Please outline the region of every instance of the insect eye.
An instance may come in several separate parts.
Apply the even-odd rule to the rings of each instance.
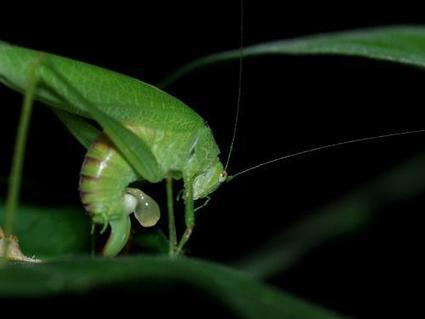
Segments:
[[[224,182],[227,178],[228,175],[226,171],[222,171],[219,177],[219,182]]]

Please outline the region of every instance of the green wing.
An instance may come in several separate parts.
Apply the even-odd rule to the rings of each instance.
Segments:
[[[184,131],[199,127],[203,124],[203,119],[182,102],[157,88],[128,76],[85,63],[54,55],[15,46],[4,42],[0,42],[0,81],[11,88],[21,92],[25,90],[28,71],[42,54],[43,60],[53,69],[61,72],[66,78],[68,83],[86,99],[94,105],[99,106],[103,112],[119,122],[135,124],[142,123],[146,126],[156,128],[180,131]],[[57,80],[56,76],[43,63],[37,71],[43,81],[44,86],[40,86],[36,92],[36,98],[48,105],[84,117],[92,118],[81,103],[81,99],[77,98],[69,88],[69,85]]]
[[[36,98],[55,108],[59,117],[78,140],[87,147],[99,132],[81,117],[91,118],[98,122],[122,154],[138,173],[150,182],[158,182],[163,176],[160,166],[146,142],[126,128],[126,124],[136,124],[141,123],[145,126],[150,126],[155,128],[174,129],[178,130],[198,125],[197,115],[181,102],[156,88],[126,76],[80,62],[48,54],[12,46],[0,41],[0,80],[10,87],[22,92],[26,89],[29,70],[36,68],[38,80]],[[178,122],[174,121],[174,116],[179,118]],[[196,115],[191,119],[191,113]]]
[[[121,153],[126,159],[141,176],[150,182],[157,182],[161,180],[164,174],[161,170],[160,166],[150,148],[142,139],[129,130],[121,123],[112,117],[103,112],[100,108],[84,97],[68,80],[63,74],[49,65],[48,62],[42,62],[44,69],[49,71],[49,74],[54,77],[56,85],[60,83],[66,86],[69,94],[65,96],[58,96],[58,99],[63,101],[66,105],[72,103],[67,99],[71,96],[76,99],[81,110],[87,113],[99,123]],[[76,129],[79,135],[84,137],[83,142],[88,143],[87,134],[89,127],[80,119],[76,118],[66,117],[62,113],[62,118],[65,119],[65,123],[71,131]],[[45,87],[53,92],[54,88]],[[39,80],[43,85],[43,76]],[[92,134],[96,133],[90,128]],[[79,129],[84,128],[84,130]]]

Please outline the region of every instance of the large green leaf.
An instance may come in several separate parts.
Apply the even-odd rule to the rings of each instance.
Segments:
[[[297,55],[308,54],[325,54],[355,56],[383,60],[416,66],[421,68],[425,66],[425,27],[419,26],[388,26],[390,27],[372,28],[359,30],[317,35],[285,40],[269,42],[246,47],[244,49],[244,57],[250,57],[285,54]],[[185,75],[199,68],[216,63],[232,60],[239,59],[240,53],[240,49],[213,54],[196,60],[182,67],[161,82],[161,86],[165,87]]]
[[[341,316],[312,305],[290,295],[269,287],[254,280],[245,274],[217,264],[191,259],[172,259],[165,257],[152,257],[135,256],[111,259],[83,257],[40,264],[8,264],[6,268],[0,270],[0,297],[36,297],[60,294],[64,293],[81,295],[100,288],[113,286],[120,288],[121,293],[125,292],[127,286],[131,286],[131,292],[135,294],[148,290],[153,285],[161,286],[165,284],[182,283],[202,290],[213,296],[216,300],[226,305],[233,312],[245,318],[316,319],[341,318]],[[143,308],[143,298],[137,303]]]
[[[88,251],[90,247],[90,220],[82,209],[62,207],[35,207],[22,205],[18,208],[13,232],[17,237],[23,253],[30,257],[34,255],[38,258],[50,258],[83,253]],[[3,220],[4,205],[0,203],[0,225]]]

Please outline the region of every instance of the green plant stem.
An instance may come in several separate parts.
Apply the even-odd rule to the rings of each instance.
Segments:
[[[25,149],[33,103],[35,90],[37,83],[35,68],[35,66],[30,69],[29,76],[28,86],[24,97],[22,109],[18,126],[15,147],[12,162],[11,174],[10,174],[8,191],[5,208],[4,230],[6,238],[12,234],[16,212],[18,204],[21,186],[23,166],[25,155]],[[6,242],[4,251],[5,259],[7,259],[9,244],[7,240]]]
[[[173,187],[173,182],[171,177],[167,177],[166,180],[167,205],[168,211],[168,219],[169,241],[169,256],[172,257],[176,254],[175,253],[177,246],[177,239],[175,221],[174,210]]]

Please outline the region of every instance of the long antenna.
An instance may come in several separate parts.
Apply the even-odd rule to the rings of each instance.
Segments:
[[[401,132],[387,134],[361,138],[335,143],[317,147],[305,150],[280,157],[258,164],[243,170],[233,175],[229,176],[229,181],[236,177],[259,168],[273,164],[277,162],[300,156],[318,151],[337,147],[345,145],[375,140],[392,137],[412,134],[416,134],[425,132],[425,128],[420,130],[416,130]]]
[[[237,102],[234,123],[233,132],[231,142],[229,149],[228,155],[225,166],[225,170],[227,169],[230,161],[234,146],[236,138],[239,119],[240,107],[241,102],[242,86],[243,62],[243,57],[244,51],[243,53],[244,41],[244,0],[240,0],[240,39],[239,62],[239,66],[238,87]]]

